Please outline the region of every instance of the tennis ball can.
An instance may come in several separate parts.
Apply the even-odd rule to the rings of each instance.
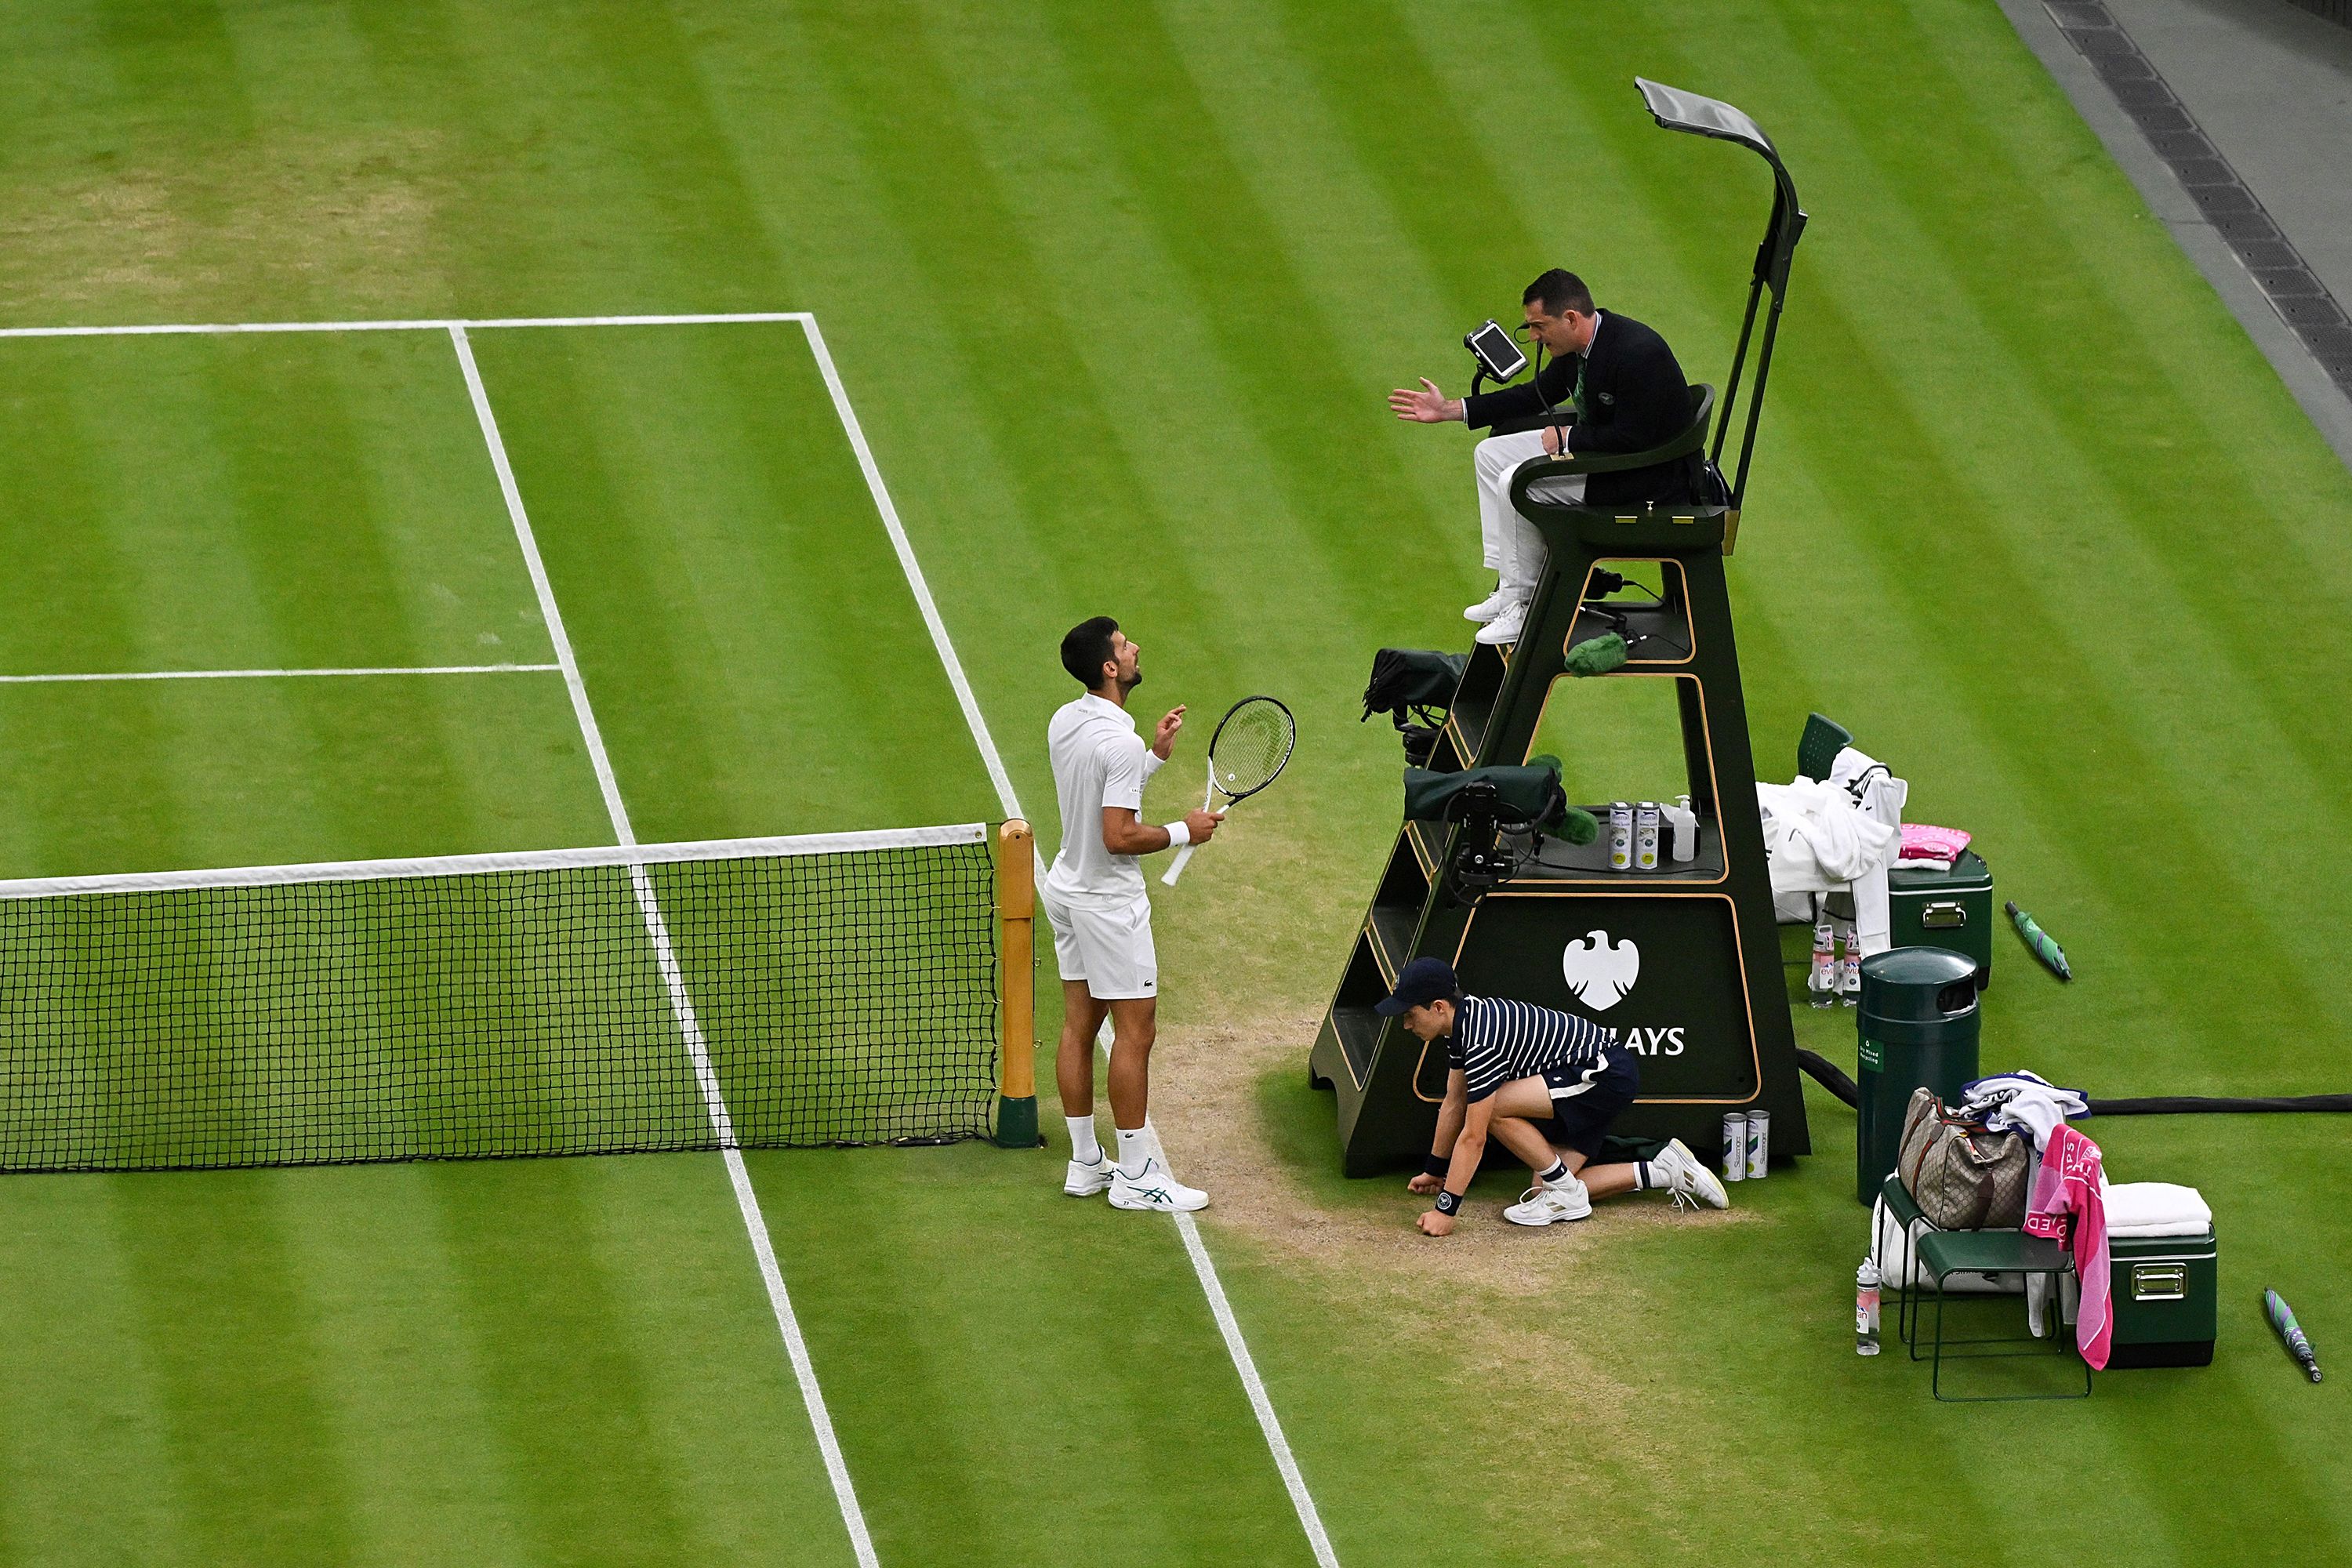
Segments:
[[[1633,852],[1633,807],[1628,801],[1612,802],[1609,812],[1609,864],[1612,870],[1623,871],[1632,869]]]
[[[1722,1120],[1722,1154],[1720,1165],[1723,1179],[1727,1182],[1738,1182],[1745,1178],[1748,1161],[1748,1115],[1740,1112],[1726,1113]]]

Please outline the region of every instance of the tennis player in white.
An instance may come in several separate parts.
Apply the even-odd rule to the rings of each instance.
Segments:
[[[1072,1144],[1064,1191],[1077,1197],[1107,1192],[1115,1208],[1167,1212],[1199,1210],[1209,1203],[1206,1193],[1178,1184],[1150,1152],[1147,1126],[1150,1053],[1156,1036],[1157,968],[1148,896],[1139,858],[1177,846],[1208,842],[1223,815],[1197,809],[1162,828],[1139,823],[1144,784],[1168,759],[1185,710],[1180,705],[1160,719],[1148,750],[1125,704],[1140,679],[1139,649],[1109,617],[1097,616],[1073,627],[1061,644],[1062,663],[1087,692],[1055,711],[1047,739],[1062,823],[1062,844],[1042,888],[1065,995],[1065,1017],[1057,1052],[1057,1079]],[[1114,1030],[1108,1089],[1118,1139],[1117,1161],[1108,1159],[1097,1141],[1093,1117],[1095,1042],[1107,1015]]]

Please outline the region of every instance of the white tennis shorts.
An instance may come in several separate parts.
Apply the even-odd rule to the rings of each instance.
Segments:
[[[1157,965],[1148,897],[1139,897],[1125,907],[1109,909],[1065,905],[1060,900],[1042,900],[1054,933],[1057,968],[1064,982],[1084,981],[1091,996],[1099,1002],[1156,996]]]

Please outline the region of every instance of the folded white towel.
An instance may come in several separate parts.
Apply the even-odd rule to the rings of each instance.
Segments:
[[[2114,1237],[2155,1237],[2204,1235],[2212,1228],[2212,1213],[2197,1188],[2174,1184],[2146,1182],[2111,1184],[2104,1192],[2108,1236]]]

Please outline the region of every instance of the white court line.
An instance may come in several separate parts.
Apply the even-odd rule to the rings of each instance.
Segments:
[[[415,319],[308,322],[189,323],[0,328],[0,339],[69,338],[130,336],[209,335],[513,329],[548,327],[652,326],[810,321],[808,312],[733,312],[711,313],[637,314],[534,318]]]
[[[461,675],[522,672],[556,672],[562,665],[504,663],[464,666],[224,669],[0,675],[0,684],[38,684],[131,681],[432,675]]]
[[[722,1153],[735,1196],[859,1567],[878,1568],[878,1561],[751,1180],[734,1140],[730,1114],[708,1053],[706,1042],[647,873],[641,866],[630,868],[633,887]],[[446,327],[550,636],[554,647],[614,831],[621,845],[634,847],[637,842],[614,773],[463,324]]]
[[[803,317],[803,327],[942,664],[1007,816],[1024,816],[970,684],[814,317]],[[1192,1215],[1181,1213],[1173,1215],[1187,1253],[1319,1567],[1339,1568],[1337,1556]]]

